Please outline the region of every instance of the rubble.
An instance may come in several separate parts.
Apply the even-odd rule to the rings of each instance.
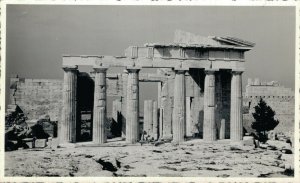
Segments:
[[[37,120],[27,120],[27,118],[23,112],[18,105],[11,105],[6,115],[6,119],[5,124],[6,128],[5,133],[5,150],[8,151],[16,150],[20,148],[32,148],[39,147],[43,148],[47,146],[48,137],[50,137],[49,133],[54,136],[54,130],[48,130],[47,126],[51,123],[49,115],[42,116]],[[52,125],[53,128],[56,125]]]

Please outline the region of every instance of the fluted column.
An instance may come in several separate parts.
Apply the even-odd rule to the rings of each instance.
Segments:
[[[65,66],[63,67],[64,73],[63,96],[63,103],[62,120],[60,130],[60,144],[73,143],[77,142],[76,141],[76,133],[77,111],[77,66]]]
[[[179,143],[184,141],[185,128],[186,116],[185,117],[186,109],[185,86],[185,70],[175,70],[175,76],[174,95],[174,101],[173,118],[172,123],[173,121],[173,143]]]
[[[102,144],[106,142],[105,124],[106,120],[106,74],[107,68],[105,67],[94,67],[95,73],[95,79],[94,100],[93,121],[93,143],[98,144]]]
[[[240,71],[232,71],[231,86],[231,99],[230,118],[230,137],[231,141],[238,141],[242,140],[243,136],[242,114],[242,72]]]
[[[122,130],[121,135],[124,140],[126,137],[126,120],[127,104],[126,106],[127,98],[127,81],[128,73],[126,69],[125,69],[122,75],[122,85],[123,89],[122,94],[122,112],[121,110],[122,118]]]
[[[126,108],[126,142],[129,143],[136,143],[138,139],[139,129],[139,77],[138,72],[139,74],[139,69],[135,68],[127,68],[128,73],[127,84],[127,97]]]
[[[211,70],[206,70],[205,73],[206,74],[205,78],[204,97],[204,115],[203,134],[203,139],[206,141],[215,141],[216,139],[216,132],[215,113],[215,71]]]

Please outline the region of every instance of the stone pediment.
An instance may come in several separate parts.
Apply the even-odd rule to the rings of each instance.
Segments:
[[[219,48],[237,48],[249,50],[255,45],[254,43],[244,40],[238,38],[225,36],[225,37],[214,36],[210,36],[206,37],[198,35],[192,33],[179,30],[175,30],[174,42],[172,43],[148,43],[144,45],[146,46],[161,47],[198,47]]]

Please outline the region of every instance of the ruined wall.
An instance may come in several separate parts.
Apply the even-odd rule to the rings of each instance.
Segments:
[[[10,104],[17,104],[23,111],[29,119],[38,119],[42,115],[49,114],[51,121],[59,121],[62,108],[62,80],[35,79],[15,78],[11,78],[10,85]]]
[[[250,78],[246,87],[246,91],[244,95],[243,104],[246,109],[248,108],[249,112],[248,111],[243,115],[245,124],[250,130],[251,126],[251,122],[254,120],[252,114],[255,112],[254,108],[258,103],[261,97],[276,113],[275,117],[280,121],[278,126],[273,130],[275,131],[289,133],[294,131],[294,107],[295,103],[294,92],[291,88],[286,88],[275,81],[269,82],[262,82],[258,79],[255,79],[253,82]]]
[[[38,119],[41,115],[48,114],[51,120],[55,121],[59,121],[61,116],[62,104],[62,98],[63,80],[41,79],[31,79],[25,78],[11,77],[10,82],[10,97],[9,104],[16,104],[20,106],[20,107],[29,119]],[[93,74],[91,74],[92,78],[88,73],[78,73],[78,109],[81,111],[91,111],[93,106],[93,95],[94,91],[93,78]],[[116,74],[110,75],[108,80],[107,78],[108,91],[107,96],[120,96],[122,89],[121,82]]]

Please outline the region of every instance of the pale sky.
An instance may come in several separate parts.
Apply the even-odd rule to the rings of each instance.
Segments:
[[[124,55],[124,49],[131,45],[142,45],[148,42],[164,42],[168,43],[173,41],[174,31],[178,29],[204,36],[228,36],[240,38],[257,44],[254,49],[246,53],[246,70],[243,75],[243,89],[249,77],[254,78],[258,77],[266,81],[276,80],[284,86],[294,88],[295,76],[295,7],[226,7],[184,6],[180,7],[174,6],[85,6],[13,5],[9,5],[7,9],[7,76],[17,74],[21,77],[30,78],[63,79],[63,70],[61,69],[62,55],[66,54],[83,55]],[[145,98],[152,98],[143,85],[141,89],[145,91]]]

